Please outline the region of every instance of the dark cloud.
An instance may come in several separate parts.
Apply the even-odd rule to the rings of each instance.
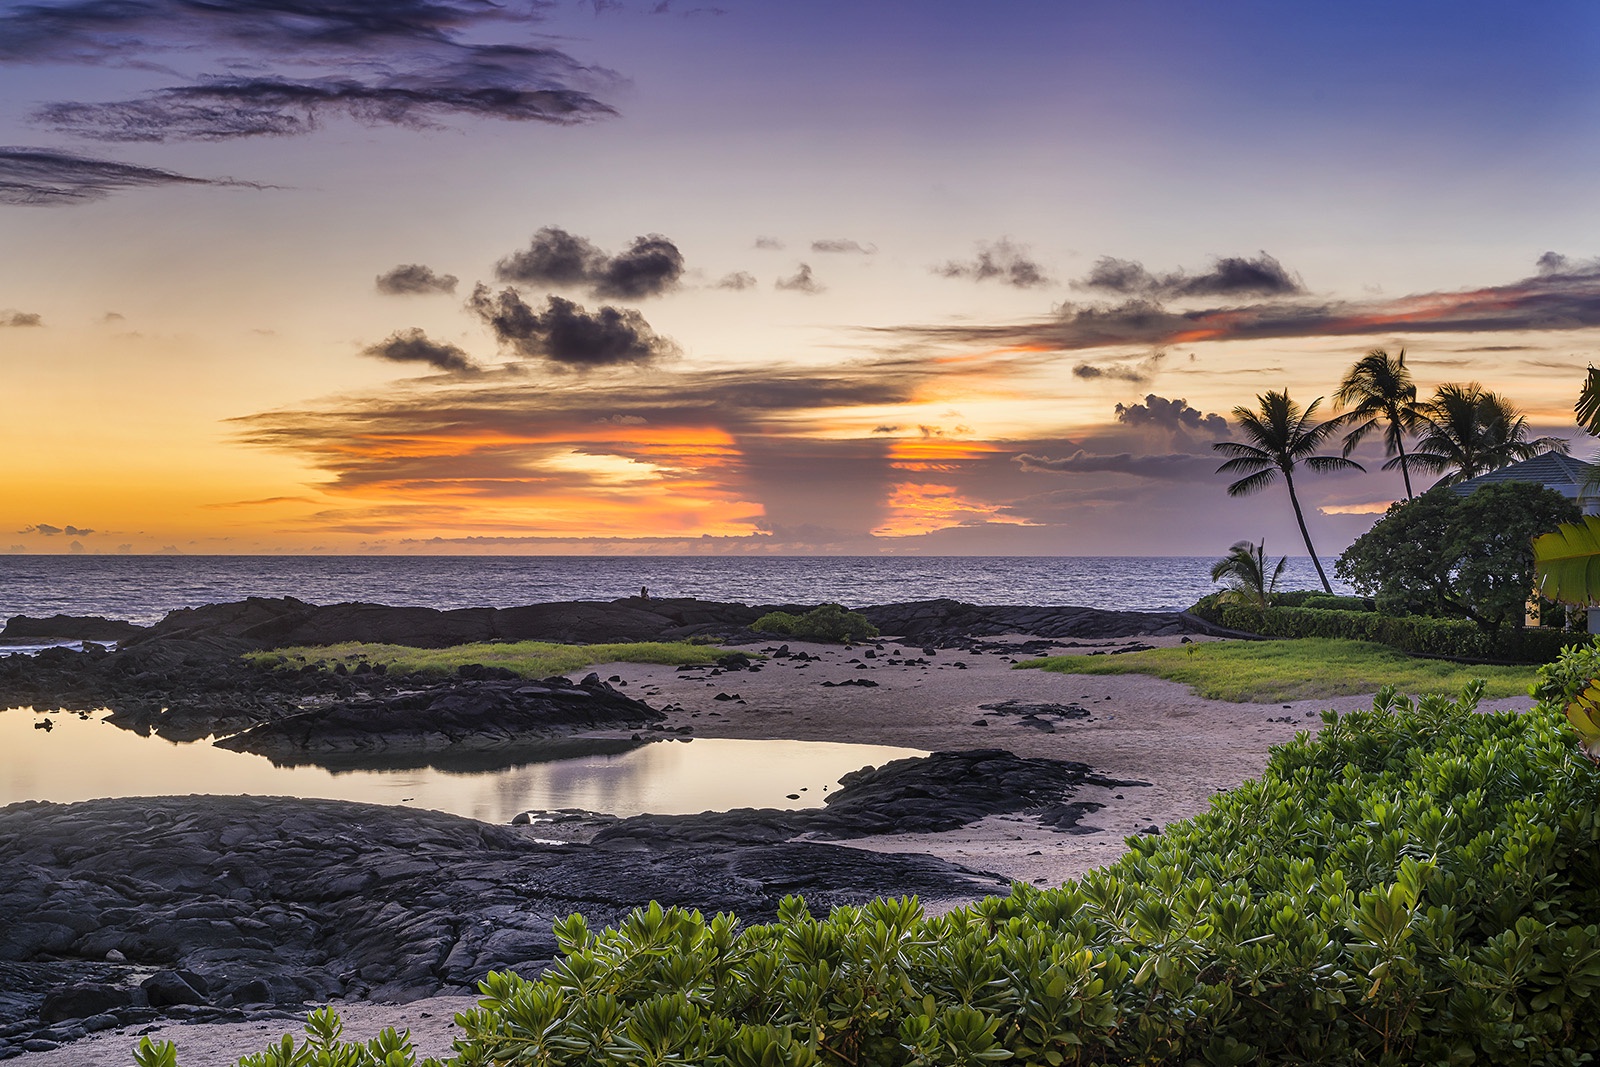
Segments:
[[[758,284],[756,277],[748,272],[740,271],[727,274],[715,284],[715,288],[736,291],[743,291],[754,287]]]
[[[1550,269],[1512,284],[1375,301],[1288,301],[1177,311],[1145,298],[1114,305],[1064,305],[1053,318],[1015,325],[912,326],[883,330],[920,345],[932,342],[1024,347],[1039,351],[1073,351],[1114,346],[1156,346],[1214,341],[1277,340],[1286,338],[1568,330],[1600,326],[1600,263],[1568,264],[1561,269]]]
[[[835,254],[843,253],[849,254],[874,255],[878,248],[874,245],[863,245],[852,239],[824,239],[811,242],[811,249],[814,253]]]
[[[557,227],[543,227],[534,234],[529,247],[500,260],[496,267],[496,275],[500,280],[527,284],[577,287],[588,284],[605,260],[604,254],[591,242]]]
[[[873,428],[873,434],[892,434],[900,431],[903,427],[897,424],[881,424]]]
[[[636,299],[660,294],[676,287],[684,271],[684,258],[673,242],[656,233],[636,238],[628,249],[607,261],[594,281],[594,291],[596,296],[625,299]]]
[[[602,306],[593,312],[555,295],[548,296],[543,311],[535,311],[513,288],[494,295],[481,283],[469,298],[468,307],[490,326],[500,343],[525,356],[546,359],[570,368],[584,369],[630,363],[649,363],[677,353],[678,348],[671,340],[655,333],[637,310]]]
[[[396,331],[383,341],[364,348],[361,354],[393,362],[426,364],[439,370],[457,373],[471,372],[478,369],[463,350],[449,343],[433,341],[419,327]]]
[[[990,243],[981,243],[974,260],[962,262],[952,260],[939,267],[933,268],[934,273],[947,278],[964,278],[980,281],[995,279],[1018,288],[1031,288],[1046,285],[1050,280],[1043,268],[1028,256],[1026,248],[1014,245],[1006,238]]]
[[[536,232],[527,248],[503,259],[496,265],[496,276],[502,281],[541,286],[584,287],[597,297],[633,299],[659,295],[677,287],[684,271],[684,258],[675,243],[656,233],[635,238],[629,249],[610,257],[587,239],[556,227],[545,227]]]
[[[17,311],[0,311],[0,326],[11,327],[39,327],[43,326],[42,317],[39,313],[33,313]]]
[[[1185,432],[1194,431],[1223,437],[1228,431],[1226,419],[1222,415],[1214,413],[1206,414],[1191,406],[1183,398],[1169,399],[1153,394],[1147,394],[1143,404],[1137,403],[1126,405],[1120,403],[1114,408],[1118,422],[1135,427],[1151,427],[1172,432]]]
[[[801,263],[794,275],[778,279],[775,283],[775,288],[786,291],[794,291],[812,295],[825,291],[825,286],[815,280],[812,269],[809,264]]]
[[[453,275],[436,273],[428,266],[417,264],[399,265],[375,278],[377,291],[390,295],[446,294],[455,293],[459,279]]]
[[[217,180],[192,177],[170,171],[107,160],[90,158],[50,149],[9,146],[0,148],[0,204],[36,206],[54,206],[76,204],[102,199],[116,191],[128,188],[170,185],[240,186],[258,188],[262,186],[227,179]]]
[[[1158,351],[1135,362],[1123,360],[1110,360],[1097,363],[1080,362],[1071,369],[1075,377],[1088,380],[1105,379],[1144,384],[1151,380],[1165,357]]]
[[[1074,288],[1099,290],[1125,295],[1168,299],[1172,298],[1293,295],[1304,292],[1303,285],[1269,254],[1261,252],[1257,258],[1223,257],[1216,259],[1210,271],[1192,275],[1180,270],[1158,276],[1136,261],[1102,257],[1087,276],[1074,282]]]
[[[335,114],[369,123],[427,127],[458,116],[569,124],[615,113],[595,96],[617,85],[615,74],[583,65],[557,49],[517,43],[486,44],[471,39],[495,24],[512,25],[537,20],[544,5],[526,1],[502,6],[471,0],[345,0],[337,4],[310,5],[297,0],[116,0],[71,0],[67,3],[22,5],[0,19],[0,62],[43,62],[138,66],[186,79],[125,101],[59,102],[42,107],[35,120],[85,136],[112,141],[208,140],[306,132]],[[294,73],[264,78],[231,72],[289,66]]]
[[[1058,473],[1113,473],[1153,479],[1188,480],[1202,473],[1211,474],[1210,458],[1186,453],[1173,453],[1161,455],[1139,455],[1128,453],[1096,455],[1080,449],[1062,459],[1024,453],[1015,456],[1014,460],[1023,471]]]
[[[780,239],[767,236],[757,236],[754,241],[754,248],[762,250],[781,250],[786,247],[784,242]]]

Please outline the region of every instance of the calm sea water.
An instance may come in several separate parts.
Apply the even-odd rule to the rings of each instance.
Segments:
[[[642,586],[658,597],[687,597],[758,604],[835,602],[856,606],[945,597],[976,604],[1078,606],[1152,611],[1181,609],[1216,588],[1207,575],[1217,557],[883,557],[441,556],[437,557],[275,556],[0,556],[0,616],[97,615],[149,624],[174,609],[260,596],[293,596],[318,605],[352,601],[447,608],[517,605],[564,600],[608,600],[637,594]],[[1319,585],[1309,557],[1290,558],[1281,588],[1312,588]],[[1332,558],[1323,563],[1332,578]],[[1335,580],[1335,591],[1351,591]]]

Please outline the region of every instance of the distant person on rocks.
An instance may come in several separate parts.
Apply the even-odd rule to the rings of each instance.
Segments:
[[[646,586],[641,586],[639,598],[646,600],[650,599],[648,589]]]

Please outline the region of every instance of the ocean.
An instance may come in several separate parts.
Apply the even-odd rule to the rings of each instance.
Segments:
[[[52,556],[0,555],[0,616],[98,615],[148,625],[174,609],[247,598],[292,596],[316,604],[356,601],[447,609],[477,606],[502,607],[563,600],[611,600],[649,590],[652,597],[683,597],[762,604],[838,602],[850,607],[944,597],[976,604],[1070,606],[1149,611],[1182,609],[1217,588],[1208,577],[1216,557],[962,557],[454,556]],[[1319,585],[1309,557],[1290,557],[1281,589],[1315,588]],[[1332,579],[1333,559],[1322,560]],[[1335,580],[1335,592],[1352,591]]]

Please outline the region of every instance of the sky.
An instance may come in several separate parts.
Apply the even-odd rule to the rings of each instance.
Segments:
[[[1295,556],[1304,552],[1283,485],[1231,499],[1212,444],[1237,436],[1233,409],[1277,389],[1328,418],[1340,377],[1368,350],[1403,351],[1423,396],[1444,382],[1481,382],[1588,457],[1571,408],[1600,338],[1600,8],[1585,0],[1288,4],[1249,0],[855,0],[0,0],[0,550],[31,553],[616,553],[1218,555],[1243,538]],[[1316,549],[1335,555],[1404,493],[1375,435],[1353,455],[1368,470],[1297,479]]]

